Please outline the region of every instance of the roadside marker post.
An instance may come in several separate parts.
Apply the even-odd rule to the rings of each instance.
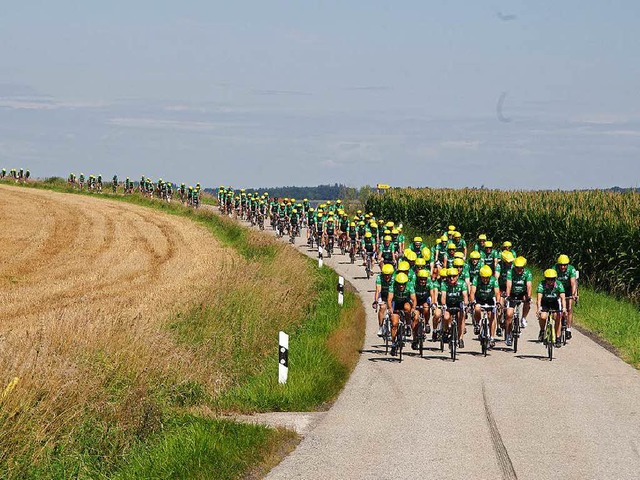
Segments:
[[[284,384],[287,382],[288,374],[288,366],[289,336],[285,332],[281,331],[279,333],[279,384]]]
[[[321,268],[323,267],[323,250],[321,246],[318,246],[318,267]]]
[[[338,292],[338,304],[343,307],[344,297],[344,277],[340,276],[338,282],[338,288],[337,286]]]

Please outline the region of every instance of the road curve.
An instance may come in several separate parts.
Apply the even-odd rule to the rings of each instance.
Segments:
[[[473,339],[471,327],[465,337],[466,349],[460,350],[459,361],[451,362],[447,349],[442,353],[430,343],[423,359],[409,347],[403,363],[385,355],[381,340],[376,336],[377,320],[372,308],[374,282],[365,278],[364,266],[350,264],[345,256],[337,255],[324,262],[347,279],[356,289],[367,309],[366,336],[361,358],[339,398],[315,428],[306,435],[296,450],[269,473],[268,479],[377,479],[418,478],[467,479],[636,479],[640,471],[640,373],[575,329],[569,345],[557,351],[553,362],[547,361],[545,348],[534,341],[538,331],[533,311],[529,316],[529,327],[523,331],[518,354],[506,350],[501,342],[486,358],[481,356],[479,343]],[[315,258],[318,252],[310,251],[298,238],[297,249]]]

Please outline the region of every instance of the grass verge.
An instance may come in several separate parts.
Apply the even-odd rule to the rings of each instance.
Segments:
[[[91,406],[46,438],[30,439],[25,437],[30,447],[19,452],[0,451],[0,468],[8,478],[237,478],[260,463],[267,466],[276,463],[283,446],[294,442],[291,434],[261,427],[224,422],[211,417],[210,412],[285,410],[310,410],[321,408],[338,394],[357,361],[364,334],[364,311],[356,296],[348,291],[343,309],[337,307],[336,274],[327,269],[318,270],[313,262],[281,243],[204,209],[195,210],[134,195],[125,197],[106,193],[96,196],[135,204],[190,218],[203,225],[222,243],[237,251],[243,259],[234,268],[234,274],[214,289],[206,300],[166,320],[162,328],[179,347],[218,367],[208,378],[185,380],[178,378],[160,378],[136,371],[127,363],[109,357],[114,352],[88,352],[80,358],[70,358],[70,364],[86,368],[87,373],[104,371],[105,365],[116,365],[100,387]],[[277,384],[277,330],[286,330],[290,335],[290,382],[284,386]],[[0,401],[0,427],[30,416],[18,407],[12,412]],[[80,193],[56,179],[45,182],[31,182],[26,186],[66,193]],[[51,393],[42,391],[38,401],[45,401]]]

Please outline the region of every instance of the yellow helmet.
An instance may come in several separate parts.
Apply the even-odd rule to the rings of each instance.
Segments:
[[[480,240],[478,241],[485,240],[486,242],[487,238],[486,234],[481,234],[478,236],[478,240]]]
[[[383,238],[383,241],[391,241],[392,239],[393,238],[389,235],[385,235]]]
[[[456,231],[455,233],[454,231],[454,238],[461,238],[461,236],[462,236],[460,232]]]
[[[570,261],[568,256],[565,254],[563,254],[559,256],[557,260],[557,263],[561,265],[568,265]]]
[[[375,228],[376,230],[378,228],[378,224],[374,221],[373,222],[372,220],[370,224],[371,228]]]
[[[358,224],[360,226],[364,226],[365,224],[365,222],[363,221],[359,221]]]
[[[449,277],[458,276],[459,274],[459,272],[457,268],[449,268],[448,271],[448,275]]]
[[[492,273],[492,269],[488,265],[484,265],[484,266],[480,268],[479,275],[482,277],[491,277]]]
[[[546,269],[544,273],[544,277],[547,279],[553,279],[557,278],[557,271],[553,269]]]
[[[448,238],[452,238],[454,236],[455,230],[449,230],[447,233]]]
[[[441,268],[438,273],[440,278],[446,278],[448,275],[448,269],[446,268]]]
[[[386,235],[391,235],[391,231],[389,229],[385,229],[383,233]]]
[[[420,257],[415,260],[415,265],[419,267],[427,266],[426,265],[426,261],[424,258]]]
[[[386,223],[386,227],[394,227],[394,223],[393,221],[389,221]]]
[[[382,268],[382,274],[385,275],[390,275],[394,273],[394,269],[393,265],[389,264],[384,264]]]
[[[421,237],[417,236],[415,238],[414,236],[413,242],[415,243],[419,242],[421,243],[423,241]]]
[[[431,250],[426,246],[421,249],[421,251],[422,257],[426,260],[424,261],[429,261],[431,257]]]
[[[514,264],[515,267],[521,268],[526,266],[527,262],[526,258],[520,256],[515,259]]]
[[[357,214],[359,215],[362,214],[362,210],[357,210]]]
[[[453,265],[456,267],[460,267],[464,266],[465,263],[463,259],[461,258],[455,258],[453,262]]]
[[[441,242],[447,242],[448,240],[447,236],[445,235],[444,235],[438,239],[440,243]]]
[[[507,263],[512,263],[515,259],[515,258],[511,252],[505,250],[501,255],[502,260]]]
[[[405,256],[408,261],[414,261],[414,263],[417,259],[418,258],[416,253],[412,251],[409,251]]]
[[[349,226],[351,227],[355,227],[356,226],[355,222],[350,222]]]
[[[395,278],[395,283],[404,284],[406,284],[408,281],[409,280],[407,275],[404,273],[398,273]]]
[[[454,258],[459,258],[464,260],[464,253],[459,251],[458,251],[454,253]]]
[[[399,234],[399,231],[398,230],[394,228],[391,232],[391,233],[395,235]]]
[[[409,263],[406,261],[400,261],[398,265],[398,271],[409,271],[410,267]]]
[[[417,272],[417,277],[420,278],[429,278],[430,276],[429,272],[427,270],[423,269],[422,269]]]
[[[372,237],[372,233],[368,231],[365,234],[365,238],[370,238]]]
[[[488,240],[487,242],[486,240],[484,247],[487,248],[487,247],[492,248],[493,246],[493,242]]]
[[[449,225],[448,228],[449,231],[455,231],[456,229],[457,228],[453,225]]]
[[[502,246],[506,248],[510,248],[512,247],[512,243],[509,241],[504,241],[502,245]]]
[[[448,243],[447,246],[447,250],[455,249],[454,250],[457,248],[455,244],[453,243]]]
[[[481,258],[481,254],[477,251],[476,252],[475,250],[471,252],[469,256],[471,260],[472,259],[479,259]]]

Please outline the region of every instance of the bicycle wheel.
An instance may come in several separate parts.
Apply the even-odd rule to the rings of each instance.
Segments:
[[[424,319],[422,319],[418,322],[416,335],[418,340],[419,346],[419,353],[421,357],[423,357],[424,339]]]
[[[481,349],[482,353],[485,357],[487,356],[489,339],[488,330],[486,323],[486,321],[483,317],[482,321],[481,338]]]
[[[404,345],[404,325],[402,319],[401,320],[398,326],[396,338],[396,349],[399,361],[400,362],[402,362],[402,353]]]
[[[455,362],[456,358],[456,354],[458,338],[458,330],[457,321],[453,320],[451,327],[450,352],[450,354],[453,362]]]
[[[551,321],[547,320],[547,325],[545,335],[545,339],[547,343],[547,352],[549,360],[552,361],[553,357],[554,338],[554,332],[553,330],[555,327]]]
[[[440,349],[442,353],[444,350],[444,334],[442,320],[441,318],[440,323],[438,329],[439,333],[440,343]]]
[[[520,334],[521,329],[520,322],[521,321],[519,317],[514,315],[512,329],[512,333],[513,347],[514,353],[517,353],[518,341]]]

